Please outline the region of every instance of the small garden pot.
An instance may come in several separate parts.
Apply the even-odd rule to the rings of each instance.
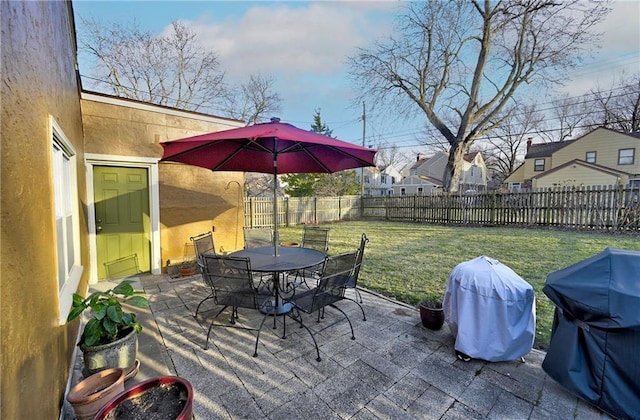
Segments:
[[[172,376],[161,376],[144,381],[119,394],[109,401],[95,416],[95,420],[103,420],[107,419],[120,420],[155,419],[160,412],[163,420],[191,420],[193,412],[193,389],[189,381],[183,378]]]
[[[74,386],[69,392],[66,399],[73,407],[78,420],[88,420],[93,419],[97,412],[106,404],[117,395],[124,391],[125,370],[118,368],[111,368],[96,373],[84,379]]]
[[[442,302],[433,300],[422,300],[419,305],[420,315],[423,326],[429,329],[433,330],[437,330],[441,329],[444,323],[444,313],[442,305]]]

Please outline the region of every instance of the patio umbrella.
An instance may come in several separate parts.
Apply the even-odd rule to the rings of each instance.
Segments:
[[[272,118],[270,122],[195,136],[161,143],[165,150],[161,161],[173,161],[207,168],[213,171],[235,171],[269,173],[274,175],[274,255],[278,255],[277,190],[278,183],[277,175],[291,173],[331,173],[360,167],[375,166],[374,162],[375,150],[356,145],[280,122],[279,118]]]

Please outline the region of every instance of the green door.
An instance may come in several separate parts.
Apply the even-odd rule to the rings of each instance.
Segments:
[[[147,169],[141,168],[102,166],[94,166],[94,184],[96,223],[96,238],[98,273],[98,279],[104,279],[134,274],[139,271],[150,271],[150,236],[149,193]]]

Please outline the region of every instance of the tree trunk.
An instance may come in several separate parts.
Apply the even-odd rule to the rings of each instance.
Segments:
[[[450,150],[447,164],[443,175],[443,187],[445,191],[452,193],[458,192],[460,180],[463,167],[462,163],[463,161],[464,149],[459,142],[453,145],[452,145]]]

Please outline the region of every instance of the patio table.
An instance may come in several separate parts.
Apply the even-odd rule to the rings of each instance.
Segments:
[[[249,258],[252,271],[260,273],[272,273],[273,285],[274,303],[272,312],[276,315],[287,313],[291,310],[292,306],[290,303],[283,303],[280,298],[280,286],[279,278],[281,273],[291,272],[311,267],[322,263],[326,257],[325,253],[314,249],[298,247],[278,247],[278,255],[274,255],[274,250],[273,246],[266,246],[240,250],[230,253],[230,256],[246,258]]]

